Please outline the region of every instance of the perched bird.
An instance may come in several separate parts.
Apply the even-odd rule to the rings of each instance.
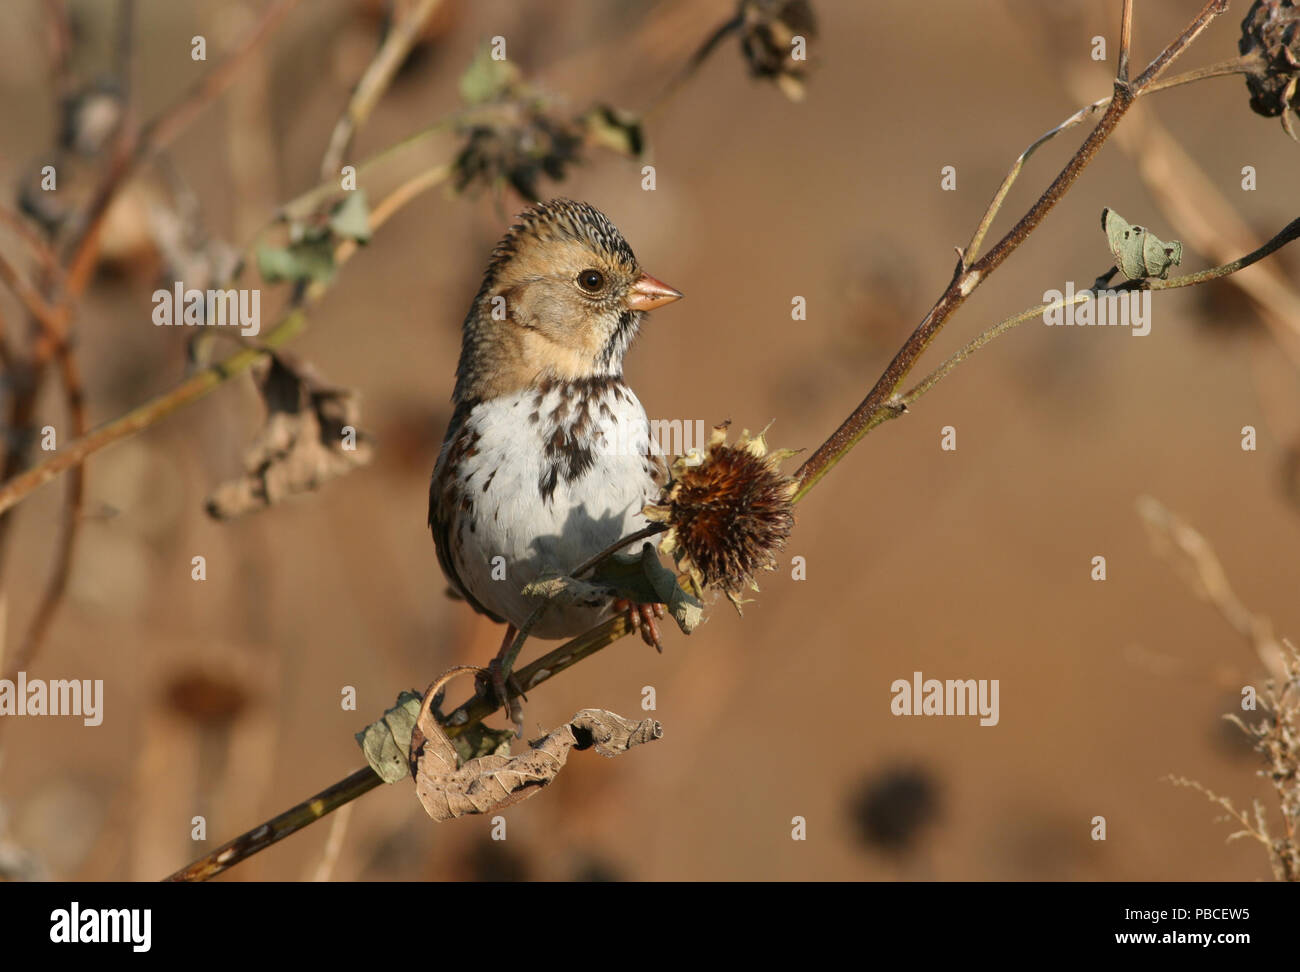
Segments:
[[[636,395],[623,383],[622,362],[646,312],[679,299],[682,294],[643,272],[629,245],[607,217],[586,203],[557,199],[526,209],[493,251],[482,284],[465,318],[452,415],[432,478],[428,515],[439,560],[452,588],[480,612],[509,625],[492,673],[499,699],[506,700],[501,659],[540,601],[520,590],[548,570],[567,574],[623,537],[648,525],[640,511],[658,496],[664,466],[652,446],[646,414]],[[625,610],[645,641],[659,647],[655,616],[663,617],[662,606],[631,604],[601,597],[585,604],[550,604],[529,633],[546,639],[576,636],[618,610]]]

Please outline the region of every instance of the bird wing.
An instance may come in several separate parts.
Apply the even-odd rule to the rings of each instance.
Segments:
[[[503,623],[504,619],[484,607],[470,592],[461,579],[456,568],[452,545],[455,541],[459,518],[463,511],[463,504],[467,502],[458,474],[459,465],[473,447],[475,435],[465,421],[470,409],[458,407],[450,423],[430,484],[428,521],[432,534],[439,563],[454,593],[465,600],[477,612],[487,616],[496,622]]]

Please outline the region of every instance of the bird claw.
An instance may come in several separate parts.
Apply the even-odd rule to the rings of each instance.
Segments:
[[[485,689],[490,693],[489,697],[505,709],[507,716],[516,729],[516,738],[522,738],[523,732],[522,709],[518,700],[527,698],[512,672],[506,672],[501,658],[498,656],[489,663],[486,678],[480,677],[481,683],[485,683]]]
[[[656,618],[665,618],[665,606],[660,603],[652,604],[636,603],[624,598],[614,600],[614,610],[618,613],[626,614],[632,631],[639,634],[644,642],[662,654],[663,650]]]

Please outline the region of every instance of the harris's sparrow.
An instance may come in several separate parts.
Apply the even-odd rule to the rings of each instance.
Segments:
[[[429,496],[429,521],[441,565],[453,588],[478,611],[509,625],[497,663],[539,603],[520,590],[547,571],[566,573],[647,523],[640,511],[658,495],[663,465],[652,449],[645,412],[635,394],[623,382],[622,361],[645,312],[679,299],[683,295],[643,272],[629,245],[608,218],[588,204],[558,198],[526,210],[494,249],[481,286],[465,319],[452,416],[434,472]],[[545,639],[576,636],[610,615],[617,605],[609,599],[593,604],[551,604],[529,632]],[[630,621],[647,642],[658,647],[657,606],[628,605]],[[504,678],[498,666],[492,681],[504,701]]]

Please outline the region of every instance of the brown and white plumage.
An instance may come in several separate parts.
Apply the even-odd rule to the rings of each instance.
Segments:
[[[475,609],[514,626],[522,625],[538,602],[521,594],[521,588],[547,570],[566,572],[646,523],[640,510],[657,495],[663,467],[652,447],[644,408],[622,379],[622,361],[645,311],[677,299],[680,294],[643,273],[630,247],[606,216],[585,203],[556,200],[527,209],[494,250],[482,284],[465,320],[452,417],[431,482],[429,520],[444,573]],[[542,638],[568,637],[582,632],[611,612],[608,598],[585,605],[551,606],[532,631]]]

